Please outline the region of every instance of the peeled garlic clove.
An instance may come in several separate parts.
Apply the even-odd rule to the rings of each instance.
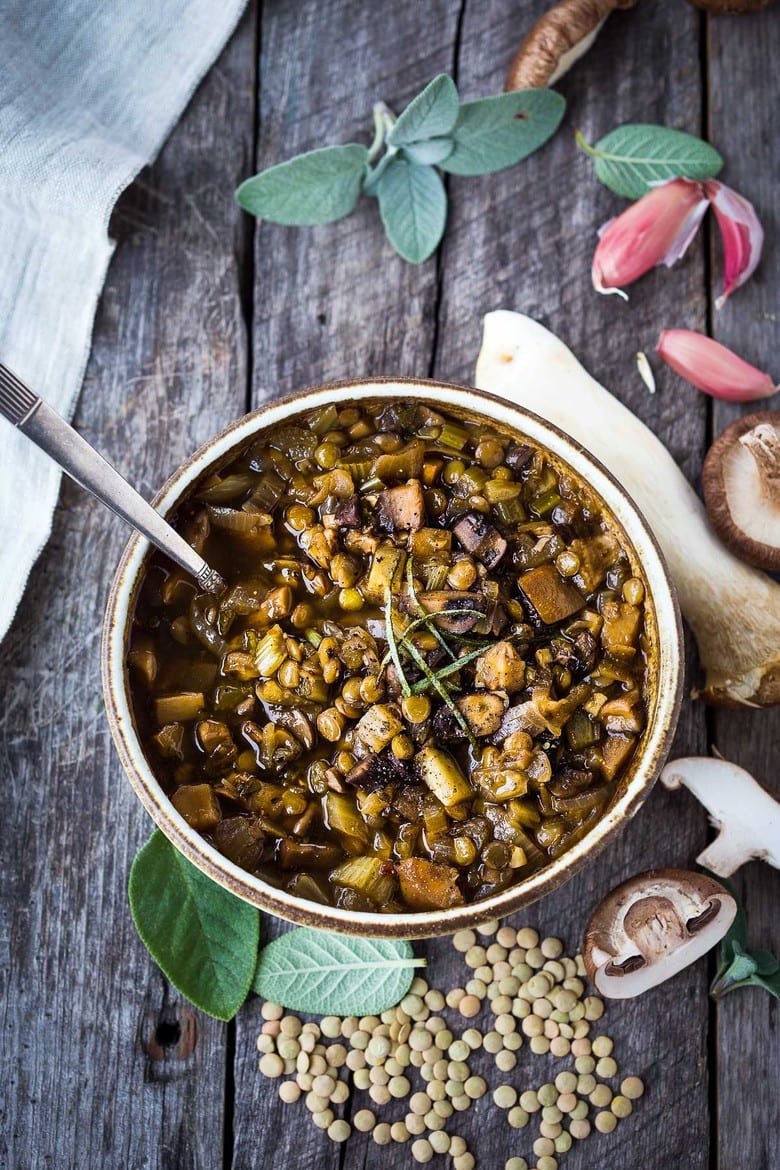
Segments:
[[[595,290],[604,294],[616,293],[626,299],[621,287],[631,283],[660,263],[670,267],[683,256],[695,234],[708,206],[702,184],[685,179],[674,179],[660,185],[649,192],[616,218],[608,222],[601,231],[592,266],[592,279]]]
[[[734,402],[747,402],[771,396],[778,389],[769,376],[743,360],[725,346],[702,334],[689,330],[663,330],[656,351],[676,372],[693,386],[714,397]]]
[[[763,249],[764,231],[753,206],[749,201],[727,186],[715,180],[704,182],[704,189],[715,214],[723,241],[724,269],[724,290],[716,302],[716,308],[720,309],[730,294],[747,281],[759,263]]]

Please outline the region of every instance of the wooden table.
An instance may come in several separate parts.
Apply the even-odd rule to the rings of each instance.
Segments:
[[[371,202],[339,224],[301,231],[254,223],[237,212],[231,192],[253,170],[326,142],[360,140],[376,97],[399,109],[440,70],[453,74],[466,98],[498,91],[512,52],[547,0],[431,0],[380,5],[356,0],[267,0],[245,18],[156,162],[124,197],[111,228],[119,243],[104,292],[76,425],[144,492],[151,495],[187,453],[246,409],[310,383],[349,375],[402,374],[470,381],[486,310],[512,306],[537,317],[567,341],[590,369],[662,437],[694,484],[710,438],[735,415],[658,368],[658,393],[649,397],[634,368],[636,350],[652,351],[662,326],[706,329],[780,376],[778,349],[780,202],[777,195],[780,14],[709,20],[680,0],[649,0],[611,19],[594,49],[561,84],[569,109],[557,137],[528,162],[497,176],[449,181],[449,227],[440,253],[419,268],[401,262],[385,242]],[[99,635],[108,586],[127,533],[100,506],[65,483],[50,543],[37,565],[2,655],[2,856],[4,1012],[0,1165],[10,1170],[295,1169],[413,1166],[408,1148],[380,1148],[361,1134],[339,1148],[311,1126],[303,1108],[286,1108],[256,1070],[257,999],[228,1027],[197,1013],[166,983],[136,936],[124,897],[130,861],[150,830],[109,741],[99,683]],[[632,1117],[609,1137],[595,1135],[565,1157],[566,1170],[611,1166],[623,1170],[778,1170],[778,1004],[760,990],[739,991],[716,1006],[707,995],[714,960],[704,961],[638,1001],[609,1006],[607,1025],[623,1068],[643,1075],[649,1090]],[[705,230],[677,270],[658,270],[632,289],[630,306],[592,292],[589,273],[596,228],[624,205],[595,181],[590,162],[574,146],[575,127],[592,139],[628,121],[655,121],[709,136],[727,159],[724,178],[752,198],[769,230],[760,273],[717,315],[712,305],[720,283],[719,245]],[[709,838],[705,815],[690,796],[657,790],[611,851],[523,918],[577,945],[585,915],[613,884],[652,865],[687,865]],[[780,713],[714,711],[686,702],[674,753],[703,753],[711,743],[778,789],[777,753]],[[780,873],[754,862],[736,876],[755,944],[780,949]],[[457,1121],[485,1170],[500,1170],[507,1156],[531,1151],[486,1098]],[[426,946],[433,984],[449,987],[464,976],[447,939]],[[523,1050],[516,1077],[526,1088],[548,1079],[553,1063]]]

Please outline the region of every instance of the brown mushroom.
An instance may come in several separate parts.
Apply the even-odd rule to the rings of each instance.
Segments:
[[[727,932],[737,913],[736,901],[722,885],[704,874],[668,868],[652,870],[636,875],[612,891],[595,910],[586,928],[583,955],[589,977],[600,994],[609,998],[631,998],[677,974],[717,944]]]
[[[732,553],[750,565],[767,570],[780,570],[780,412],[764,411],[742,417],[726,428],[707,453],[702,472],[702,488],[709,517],[715,531]]]
[[[504,87],[506,92],[530,88],[539,88],[555,84],[592,45],[608,16],[613,10],[633,7],[638,0],[563,0],[545,14],[534,26],[521,44],[508,70]]]

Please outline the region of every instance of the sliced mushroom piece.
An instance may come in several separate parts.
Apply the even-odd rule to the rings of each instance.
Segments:
[[[713,527],[728,548],[740,559],[757,568],[768,570],[780,570],[780,411],[762,411],[740,418],[726,428],[709,450],[703,466],[702,484],[706,507]]]
[[[418,600],[425,612],[439,615],[435,624],[442,630],[454,634],[468,633],[489,610],[490,600],[482,594],[451,590],[440,590],[418,594]],[[416,615],[417,611],[415,604],[407,594],[400,597],[400,607],[404,612]]]
[[[695,860],[721,877],[728,877],[750,859],[763,859],[780,869],[780,804],[747,771],[724,759],[705,757],[686,757],[666,765],[661,774],[661,782],[669,789],[677,789],[684,785],[706,808],[711,822],[719,831],[718,835]]]
[[[561,643],[555,653],[555,662],[569,670],[573,678],[580,679],[589,674],[595,666],[597,651],[597,641],[589,631],[579,631],[571,642],[567,641]]]
[[[585,602],[583,596],[576,587],[567,580],[560,576],[554,564],[547,563],[523,572],[518,579],[518,588],[534,612],[544,624],[549,625],[559,623],[580,610]]]
[[[360,527],[362,523],[361,507],[359,497],[355,494],[345,499],[339,500],[334,510],[333,515],[334,522],[338,525],[346,528],[355,529]]]
[[[624,999],[633,997],[677,974],[717,944],[727,932],[737,913],[736,901],[722,885],[704,874],[668,868],[652,870],[636,875],[609,893],[592,915],[585,932],[583,955],[588,974],[598,992],[608,998]]]
[[[497,529],[479,512],[467,512],[458,518],[453,527],[453,533],[465,550],[478,558],[487,568],[492,569],[500,562],[508,547],[507,542]]]
[[[473,735],[480,737],[491,735],[499,730],[508,702],[508,698],[505,692],[483,691],[462,696],[456,700],[456,706],[464,717]],[[430,726],[436,741],[447,741],[465,739],[467,735],[448,706],[443,706],[437,710]]]
[[[352,767],[344,778],[345,784],[371,791],[399,783],[406,784],[413,782],[414,774],[410,764],[397,758],[391,749],[387,748],[379,753],[370,753]]]
[[[411,479],[405,484],[386,489],[379,493],[376,507],[379,526],[385,531],[393,532],[401,530],[408,531],[415,531],[421,528],[425,521],[425,510],[422,486],[418,479]]]

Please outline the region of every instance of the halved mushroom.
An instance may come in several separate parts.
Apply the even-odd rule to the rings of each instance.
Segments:
[[[780,570],[780,411],[762,411],[740,418],[726,428],[709,450],[703,466],[702,485],[706,505],[712,526],[729,549],[746,563],[765,570]]]
[[[721,884],[703,874],[668,868],[647,871],[633,877],[612,891],[595,910],[586,928],[583,955],[589,977],[600,994],[609,998],[631,998],[675,975],[715,946],[727,932],[737,913],[736,901]]]

